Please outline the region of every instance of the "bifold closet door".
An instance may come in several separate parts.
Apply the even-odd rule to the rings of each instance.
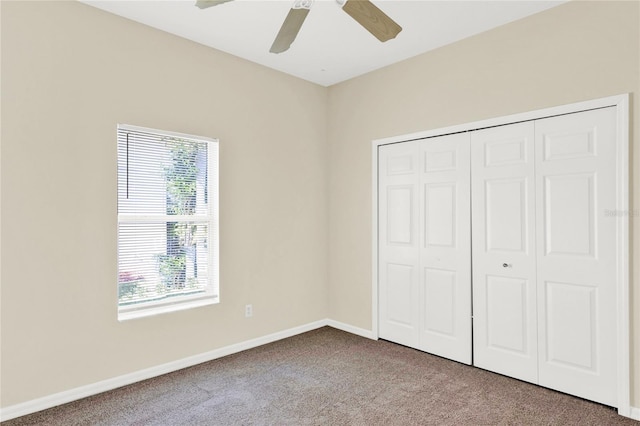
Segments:
[[[614,106],[456,134],[379,147],[378,217],[379,221],[379,337],[465,363],[473,362],[475,366],[612,406],[617,405],[617,367],[618,239],[616,210],[617,112]]]
[[[538,378],[536,306],[535,217],[534,122],[525,122],[471,132],[472,217],[473,295],[473,320],[474,334],[473,343],[474,365],[526,381],[537,383]]]
[[[471,364],[471,298],[469,144],[469,136],[465,133],[379,147],[379,184],[378,189],[379,249],[379,334],[382,338],[462,362]]]
[[[472,362],[471,277],[470,170],[469,133],[462,133],[426,139],[420,143],[419,148],[421,162],[420,173],[420,248],[419,318],[419,349],[434,354],[468,364]]]
[[[616,381],[616,218],[605,213],[616,209],[616,108],[600,109],[539,120],[535,124],[536,139],[537,247],[537,259],[539,358],[539,384],[598,402],[615,406],[617,402]]]
[[[378,243],[379,258],[378,265],[379,289],[379,334],[381,338],[412,347],[417,347],[419,334],[418,321],[419,243],[418,225],[419,211],[419,158],[418,141],[383,146],[379,147],[379,166],[378,207],[379,230]]]
[[[617,404],[616,245],[616,220],[605,213],[616,209],[616,112],[614,108],[604,108],[472,132],[472,200],[474,343],[474,362],[476,366],[609,405]]]

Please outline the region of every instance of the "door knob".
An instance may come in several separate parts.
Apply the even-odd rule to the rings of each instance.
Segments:
[[[512,266],[512,264],[504,263],[501,265],[505,268],[511,268]]]

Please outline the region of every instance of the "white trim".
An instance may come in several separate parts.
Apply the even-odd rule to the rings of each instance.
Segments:
[[[216,138],[212,138],[198,135],[194,135],[183,133],[171,131],[150,128],[126,124],[117,124],[117,128],[134,132],[148,133],[153,134],[160,134],[169,136],[181,139],[189,139],[197,141],[202,141],[213,142],[217,144],[220,141]]]
[[[205,306],[212,305],[219,303],[219,299],[217,295],[213,294],[213,289],[208,289],[205,294],[199,293],[195,295],[191,295],[176,297],[167,303],[157,302],[152,302],[148,304],[140,303],[140,305],[124,306],[119,306],[118,321],[125,321],[184,310]]]
[[[372,292],[372,307],[371,311],[372,319],[372,330],[373,338],[379,339],[379,320],[378,316],[379,302],[379,297],[377,289],[378,277],[378,260],[379,250],[378,231],[379,227],[378,208],[379,163],[378,156],[378,145],[374,142],[372,161],[372,201],[373,205],[372,218],[372,255],[374,260],[372,270],[372,279],[374,284],[374,288]]]
[[[640,421],[640,408],[638,407],[630,407],[630,409],[628,415],[624,415],[629,418]]]
[[[628,93],[614,96],[559,106],[538,110],[498,117],[441,128],[384,138],[371,141],[375,149],[378,146],[392,143],[405,142],[412,140],[421,139],[449,134],[482,129],[485,128],[544,118],[611,106],[621,106],[626,98],[628,106]]]
[[[630,368],[630,341],[631,337],[630,324],[629,251],[630,244],[629,237],[629,214],[617,218],[617,225],[616,234],[618,238],[617,245],[617,323],[617,380],[618,414],[629,417],[630,413],[630,390],[632,386]],[[621,97],[616,106],[617,111],[616,164],[616,207],[619,212],[629,212],[629,121],[629,95]]]
[[[303,333],[329,325],[329,320],[324,319],[289,329],[203,353],[116,377],[54,394],[0,409],[0,421],[4,421],[36,412],[124,386],[172,372],[263,345]]]
[[[377,249],[378,233],[378,205],[378,148],[382,145],[404,142],[432,137],[533,120],[594,109],[613,106],[617,108],[616,168],[616,190],[617,208],[622,212],[629,212],[629,93],[527,112],[409,134],[390,137],[372,141],[372,243],[373,247],[372,276],[372,328],[377,339],[378,336],[378,253]],[[630,403],[630,341],[629,280],[629,218],[623,214],[619,219],[617,231],[619,236],[617,248],[618,252],[617,277],[617,375],[618,411],[620,415],[637,418],[640,413],[631,410]]]
[[[328,319],[326,325],[336,329],[340,330],[356,335],[370,339],[377,340],[377,336],[374,335],[373,331],[367,330],[334,320]]]

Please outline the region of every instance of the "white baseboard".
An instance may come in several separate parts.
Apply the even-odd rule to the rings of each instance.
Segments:
[[[327,319],[327,325],[334,328],[353,334],[370,339],[376,340],[372,331],[353,326],[348,324],[333,320]]]
[[[175,371],[263,345],[329,325],[327,320],[325,319],[264,336],[204,353],[138,371],[54,394],[0,409],[0,421],[4,421],[50,408],[80,399]]]
[[[630,411],[628,417],[632,419],[640,421],[640,407],[630,407]]]

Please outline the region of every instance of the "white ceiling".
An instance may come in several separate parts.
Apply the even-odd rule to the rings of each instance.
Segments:
[[[195,0],[160,1],[156,0],[118,1],[110,0],[81,0],[82,2],[124,17],[324,86],[329,86],[513,21],[558,5],[565,1],[530,0],[526,1],[468,1],[372,0],[376,5],[404,28],[396,39],[381,43],[343,11],[335,0],[316,0],[296,39],[289,50],[280,54],[269,53],[269,49],[294,0],[237,0],[201,10],[195,6]]]

